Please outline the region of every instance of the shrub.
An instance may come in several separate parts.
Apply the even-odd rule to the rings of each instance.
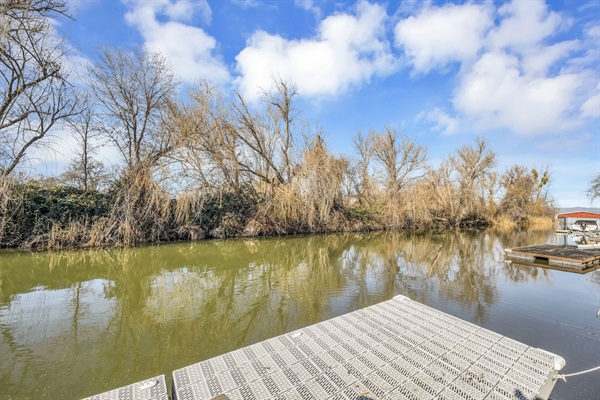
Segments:
[[[10,247],[37,242],[47,242],[49,237],[56,234],[56,229],[72,229],[73,224],[88,228],[98,219],[109,215],[112,201],[111,196],[92,190],[84,190],[66,186],[61,186],[45,188],[29,184],[25,185],[19,184],[10,188],[15,200],[8,204],[4,214],[10,216],[6,222],[1,244],[2,247]]]

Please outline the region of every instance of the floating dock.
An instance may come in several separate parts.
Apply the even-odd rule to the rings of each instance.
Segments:
[[[292,332],[177,370],[173,374],[173,400],[304,399],[351,399],[355,400],[394,399],[422,400],[429,399],[497,399],[547,399],[555,385],[557,372],[565,365],[564,359],[551,353],[529,346],[401,296],[393,299]],[[148,397],[103,397],[99,395],[87,399],[101,400],[144,399]]]
[[[600,248],[580,248],[572,246],[549,245],[545,244],[508,249],[505,249],[507,259],[528,265],[541,266],[580,273],[585,273],[600,268]]]
[[[84,400],[169,400],[166,382],[164,374],[156,377],[132,384],[83,399]]]

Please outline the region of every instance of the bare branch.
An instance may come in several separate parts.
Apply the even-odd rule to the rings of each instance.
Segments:
[[[403,135],[399,136],[393,128],[386,127],[384,134],[375,134],[373,149],[373,154],[376,160],[383,166],[385,174],[386,186],[391,194],[397,194],[409,182],[422,176],[422,172],[426,164],[426,150],[423,146],[415,144],[413,140],[407,136]]]
[[[161,129],[161,114],[167,111],[177,85],[172,72],[164,57],[157,53],[152,53],[139,48],[132,52],[111,48],[107,46],[99,51],[99,63],[89,69],[89,78],[88,83],[97,101],[103,110],[105,124],[103,129],[105,134],[119,149],[128,168],[133,168],[139,163],[151,160],[156,160],[172,149],[172,138],[167,131]]]
[[[48,19],[60,15],[66,15],[66,7],[64,1],[38,0],[10,0],[0,3],[0,174],[6,176],[13,172],[15,168],[25,160],[29,149],[41,143],[56,123],[76,113],[76,102],[72,94],[72,88],[68,83],[62,64],[64,56],[64,44],[52,27]]]

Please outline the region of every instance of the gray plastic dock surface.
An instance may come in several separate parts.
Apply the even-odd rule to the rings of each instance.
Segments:
[[[283,335],[178,370],[173,373],[173,396],[175,400],[236,399],[355,399],[402,399],[417,400],[434,399],[461,400],[490,399],[494,400],[547,398],[554,386],[554,375],[565,363],[561,357],[526,345],[401,296],[394,299]]]
[[[169,400],[164,374],[156,377],[139,382],[123,387],[86,398],[82,400]]]

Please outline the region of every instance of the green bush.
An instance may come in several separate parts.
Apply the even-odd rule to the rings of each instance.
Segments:
[[[201,226],[204,231],[209,233],[210,236],[222,237],[227,236],[234,236],[241,233],[246,223],[256,212],[257,204],[256,200],[251,196],[240,192],[235,193],[227,193],[212,196],[204,200],[202,210],[194,216],[194,222]]]
[[[67,186],[60,186],[49,188],[43,188],[36,185],[27,185],[17,185],[11,189],[19,192],[19,201],[15,201],[10,204],[11,209],[7,210],[9,217],[2,241],[2,247],[17,246],[30,241],[39,236],[47,235],[54,225],[64,229],[72,222],[78,222],[89,227],[97,218],[109,216],[112,200],[110,196],[91,190],[87,191]]]

